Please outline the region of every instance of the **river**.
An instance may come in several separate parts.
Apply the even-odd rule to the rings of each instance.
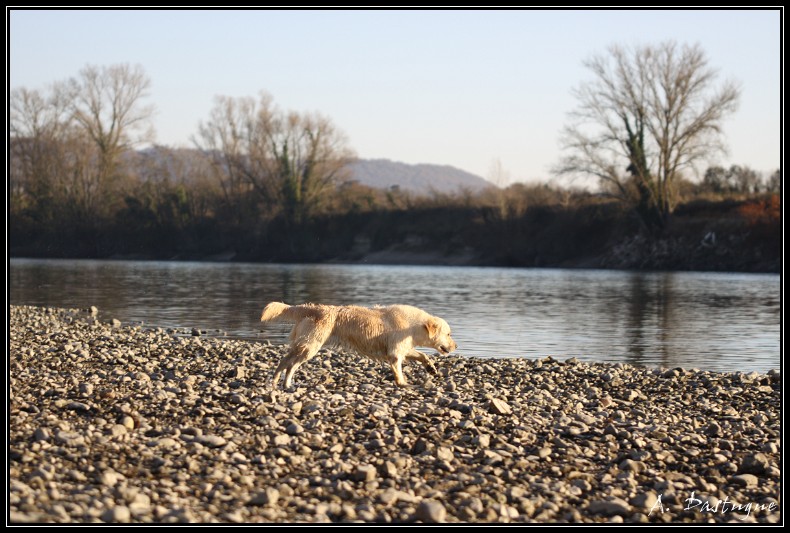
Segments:
[[[461,355],[482,357],[575,358],[587,361],[621,362],[652,367],[679,367],[724,371],[766,371],[780,366],[780,279],[779,275],[670,272],[654,273],[619,271],[469,267],[343,265],[271,265],[265,264],[11,259],[9,269],[9,303],[72,308],[99,307],[101,318],[149,326],[199,328],[213,334],[258,341],[284,342],[286,330],[280,326],[262,328],[259,319],[262,307],[270,301],[371,305],[410,304],[442,317],[450,324]]]

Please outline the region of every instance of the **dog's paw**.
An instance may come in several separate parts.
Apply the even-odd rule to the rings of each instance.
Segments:
[[[432,363],[426,367],[427,372],[431,373],[429,374],[437,375],[439,374],[438,370],[434,364]]]

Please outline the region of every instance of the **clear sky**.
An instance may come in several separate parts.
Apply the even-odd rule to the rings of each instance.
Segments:
[[[730,153],[715,162],[722,165],[741,164],[765,172],[780,168],[781,11],[186,11],[9,11],[9,87],[45,88],[48,83],[75,76],[84,65],[141,64],[153,82],[149,101],[157,107],[155,127],[159,144],[190,146],[199,121],[207,119],[215,95],[254,96],[265,89],[283,109],[322,112],[347,134],[353,147],[362,158],[385,158],[408,163],[447,164],[487,177],[496,157],[514,181],[544,181],[559,158],[558,135],[575,103],[570,90],[589,76],[581,61],[613,44],[653,44],[667,39],[701,44],[722,77],[740,81],[743,92],[738,112],[724,124]]]

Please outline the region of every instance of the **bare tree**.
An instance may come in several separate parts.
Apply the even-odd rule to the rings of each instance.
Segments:
[[[573,92],[580,106],[571,114],[571,123],[563,129],[561,144],[567,153],[556,170],[560,174],[593,175],[620,198],[634,202],[643,221],[654,231],[663,228],[676,203],[675,182],[685,170],[723,150],[722,121],[737,109],[739,89],[732,81],[715,86],[717,71],[711,68],[701,47],[665,42],[655,46],[643,46],[630,49],[612,46],[606,55],[597,55],[584,63],[594,76]]]
[[[247,190],[255,191],[269,211],[279,209],[289,221],[298,223],[310,217],[320,208],[328,190],[341,180],[353,155],[346,138],[327,118],[317,114],[286,113],[275,108],[269,95],[262,93],[258,101],[248,98],[217,97],[208,121],[199,125],[198,135],[194,140],[197,146],[212,158],[222,179],[223,189],[228,199],[236,199]]]
[[[776,169],[768,178],[765,185],[765,191],[772,193],[781,193],[782,179],[782,174],[780,169]]]
[[[65,135],[68,125],[69,116],[67,99],[63,98],[62,86],[52,86],[51,94],[46,95],[37,90],[22,88],[12,90],[9,97],[10,179],[12,208],[34,203],[48,210],[55,201],[58,190],[56,182],[64,173],[64,155],[59,142]]]
[[[144,105],[143,101],[148,95],[150,80],[140,65],[119,64],[106,67],[86,66],[77,77],[70,80],[72,117],[75,124],[91,142],[95,151],[92,171],[85,177],[93,181],[90,185],[105,197],[113,192],[119,179],[118,173],[122,154],[140,142],[152,140],[153,132],[150,121],[154,113],[154,106]]]

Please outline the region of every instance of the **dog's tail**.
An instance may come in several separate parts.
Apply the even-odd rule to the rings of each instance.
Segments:
[[[263,310],[260,321],[265,322],[277,322],[296,323],[305,317],[314,315],[315,311],[306,306],[292,306],[279,302],[270,302]]]

